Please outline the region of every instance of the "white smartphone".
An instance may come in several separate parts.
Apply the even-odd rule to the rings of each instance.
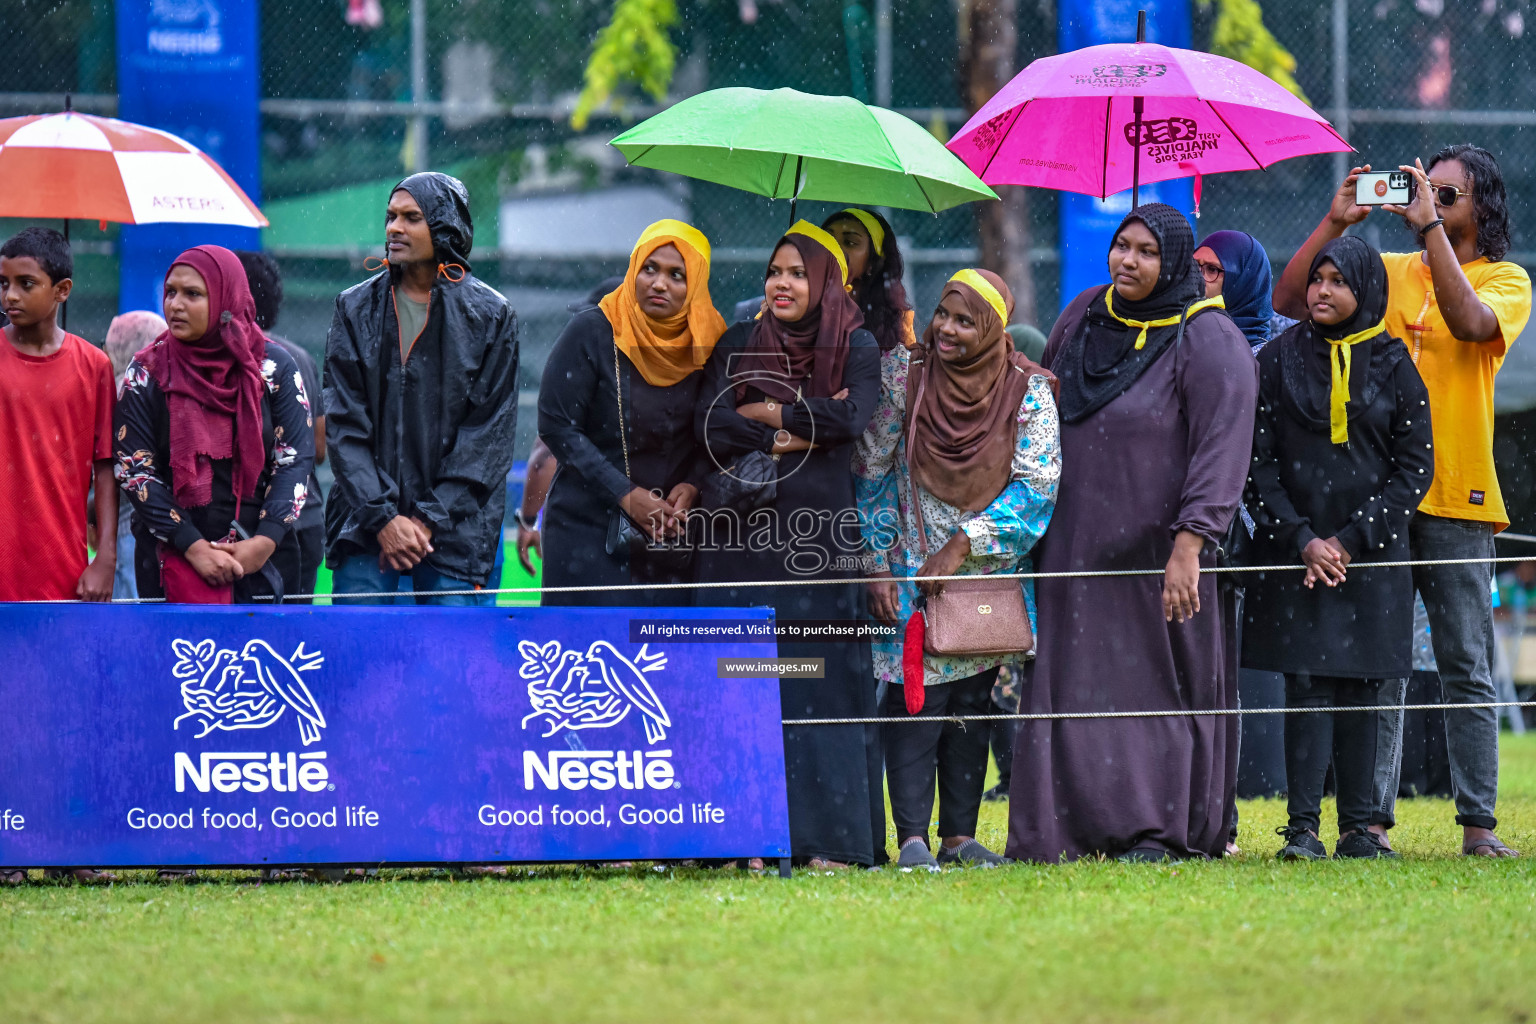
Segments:
[[[1406,205],[1411,202],[1415,191],[1415,180],[1410,173],[1403,171],[1361,173],[1357,178],[1355,202],[1359,205]]]

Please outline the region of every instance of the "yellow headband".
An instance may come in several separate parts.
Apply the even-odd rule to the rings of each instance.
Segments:
[[[841,247],[829,233],[820,227],[803,219],[798,221],[786,232],[786,236],[797,234],[806,236],[824,247],[833,255],[840,268],[844,287],[848,285],[848,269],[845,256]]]
[[[1007,325],[1008,315],[1005,301],[996,288],[974,269],[967,268],[958,271],[948,280],[966,285],[978,293],[996,312],[1002,324]]]
[[[648,226],[636,242],[635,249],[639,249],[647,242],[658,237],[668,236],[680,239],[692,247],[708,263],[711,258],[711,246],[704,234],[694,227],[676,219],[663,219]]]
[[[851,216],[859,221],[865,228],[871,240],[872,246],[877,256],[883,257],[883,248],[885,233],[878,220],[870,213],[864,210],[855,208],[847,208],[838,212],[836,218],[842,218],[844,214]]]

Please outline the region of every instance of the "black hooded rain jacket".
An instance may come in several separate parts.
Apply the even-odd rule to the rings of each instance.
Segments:
[[[434,550],[425,560],[445,576],[487,586],[501,540],[506,476],[512,464],[517,405],[518,348],[516,315],[503,295],[470,274],[469,256],[473,232],[466,188],[456,179],[435,171],[410,175],[395,187],[409,192],[425,213],[440,268],[430,295],[427,321],[403,363],[393,296],[393,267],[341,293],[327,340],[324,390],[327,444],[336,481],[326,508],[327,563],[334,569],[349,556],[380,553],[376,535],[395,515],[416,516],[432,528]]]

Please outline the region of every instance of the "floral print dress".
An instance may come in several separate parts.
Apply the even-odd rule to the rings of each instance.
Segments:
[[[297,586],[297,539],[294,531],[308,497],[307,483],[313,466],[314,438],[311,403],[295,360],[277,345],[269,345],[260,369],[264,384],[263,433],[266,463],[257,485],[255,500],[237,504],[232,491],[231,459],[213,463],[213,496],[208,505],[187,510],[175,500],[169,437],[169,412],[165,394],[136,358],[125,371],[114,419],[114,471],[117,482],[132,505],[134,532],[145,550],[135,556],[141,593],[158,591],[158,570],[153,561],[154,540],[184,552],[199,539],[217,543],[236,537],[232,524],[237,515],[243,529],[251,536],[267,535],[278,546],[271,559],[290,590]]]
[[[1062,470],[1058,414],[1048,380],[1039,376],[1032,378],[1016,415],[1017,435],[1010,482],[985,510],[968,513],[939,499],[911,481],[904,434],[909,352],[898,346],[882,357],[880,402],[869,427],[857,445],[852,462],[870,572],[890,571],[897,579],[902,626],[910,618],[918,589],[911,578],[925,561],[910,500],[915,491],[927,530],[927,551],[936,552],[959,530],[969,536],[971,548],[956,574],[1028,572],[1033,568],[1030,553],[1050,523]],[[1012,660],[1006,657],[924,656],[925,686],[957,681]],[[876,643],[872,652],[877,679],[902,685],[901,642]],[[1021,581],[1032,625],[1035,619],[1033,581]]]

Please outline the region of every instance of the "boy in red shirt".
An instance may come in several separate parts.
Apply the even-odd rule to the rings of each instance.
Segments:
[[[115,389],[111,361],[101,350],[56,325],[57,310],[72,289],[72,257],[66,240],[57,231],[34,227],[23,230],[0,246],[0,305],[9,321],[0,348],[0,541],[0,601],[47,600],[110,601],[115,571],[118,488],[113,476],[111,437]],[[87,502],[93,482],[99,535],[97,556],[87,564]]]

